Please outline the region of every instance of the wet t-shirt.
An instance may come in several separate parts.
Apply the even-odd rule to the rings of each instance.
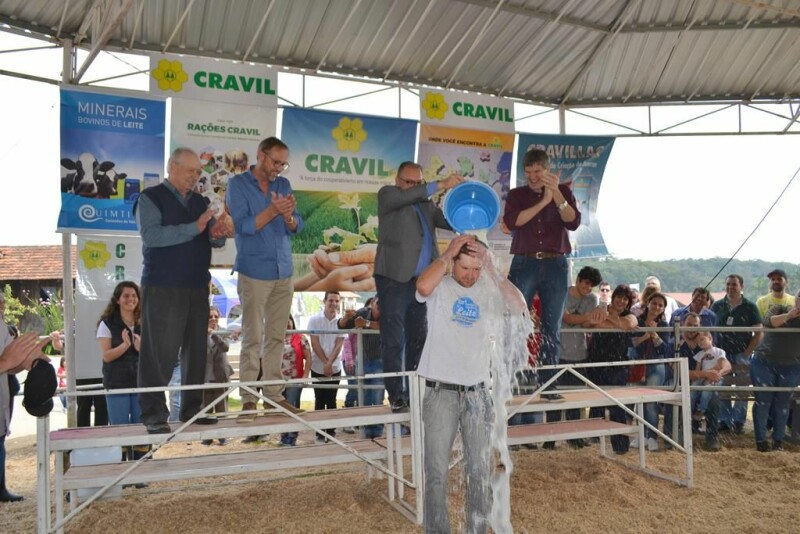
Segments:
[[[489,381],[490,376],[490,345],[489,326],[491,317],[497,317],[497,304],[500,298],[499,291],[493,291],[482,275],[471,288],[462,287],[452,277],[446,276],[427,299],[417,293],[417,300],[427,303],[428,334],[418,367],[418,374],[428,379],[467,386]]]

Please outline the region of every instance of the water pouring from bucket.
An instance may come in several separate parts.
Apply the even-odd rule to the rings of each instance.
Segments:
[[[500,201],[495,191],[487,184],[477,181],[465,181],[449,190],[444,199],[443,211],[446,219],[453,229],[460,234],[472,234],[485,243],[487,242],[487,233],[498,221],[501,209]]]

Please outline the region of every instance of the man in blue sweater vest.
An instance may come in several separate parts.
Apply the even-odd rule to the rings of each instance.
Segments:
[[[141,281],[141,308],[142,334],[138,376],[138,387],[161,387],[169,383],[176,361],[180,354],[183,385],[204,384],[205,376],[209,306],[209,270],[212,246],[223,246],[226,229],[213,218],[214,210],[209,208],[205,199],[193,190],[201,172],[201,163],[196,153],[189,148],[178,148],[169,156],[167,181],[143,191],[134,208],[138,227],[142,238],[144,263]],[[149,434],[169,433],[168,410],[163,392],[140,393],[141,418]],[[188,421],[201,410],[203,390],[184,390],[182,394],[180,421]],[[200,424],[214,424],[217,419],[202,417],[193,422]]]

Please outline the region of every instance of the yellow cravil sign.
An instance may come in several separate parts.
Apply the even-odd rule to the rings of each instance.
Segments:
[[[242,105],[255,105],[271,107],[277,107],[277,72],[264,66],[258,66],[222,61],[214,61],[171,55],[156,54],[150,56],[151,72],[150,89],[151,93],[218,102],[227,102]]]
[[[341,151],[347,151],[358,152],[362,143],[367,140],[367,132],[363,128],[363,123],[361,119],[351,119],[344,116],[335,128],[332,129],[332,138],[337,141],[337,149]]]
[[[79,254],[87,269],[101,269],[105,267],[107,263],[111,258],[111,254],[107,249],[105,243],[100,241],[87,241],[84,247]]]
[[[421,114],[421,122],[431,124],[438,124],[449,126],[473,128],[496,131],[514,132],[514,125],[513,102],[501,98],[448,91],[443,92],[431,91],[421,91],[420,96]]]

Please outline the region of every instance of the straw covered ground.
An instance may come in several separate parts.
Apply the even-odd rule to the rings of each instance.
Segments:
[[[695,449],[695,486],[692,490],[644,474],[600,457],[596,445],[575,451],[561,442],[554,451],[526,450],[511,453],[515,464],[512,479],[512,520],[516,533],[638,532],[797,532],[800,516],[800,449],[766,453],[755,452],[752,434],[723,438],[724,449],[716,454]],[[366,481],[362,466],[337,466],[327,469],[262,473],[250,479],[212,478],[181,483],[153,484],[147,489],[124,489],[125,498],[95,503],[68,525],[67,533],[89,533],[262,532],[267,533],[422,532],[384,502],[385,480]],[[35,532],[35,437],[8,439],[7,478],[11,489],[26,496],[22,503],[0,504],[2,532]],[[273,446],[276,435],[261,443],[205,447],[198,443],[170,445],[157,453],[161,457],[204,454]],[[676,474],[683,472],[683,455],[672,450],[648,454],[649,465]],[[460,532],[462,498],[459,471],[453,471],[451,511],[455,531]],[[303,432],[300,442],[311,443],[313,435]],[[632,451],[622,461],[635,462],[637,457]]]

